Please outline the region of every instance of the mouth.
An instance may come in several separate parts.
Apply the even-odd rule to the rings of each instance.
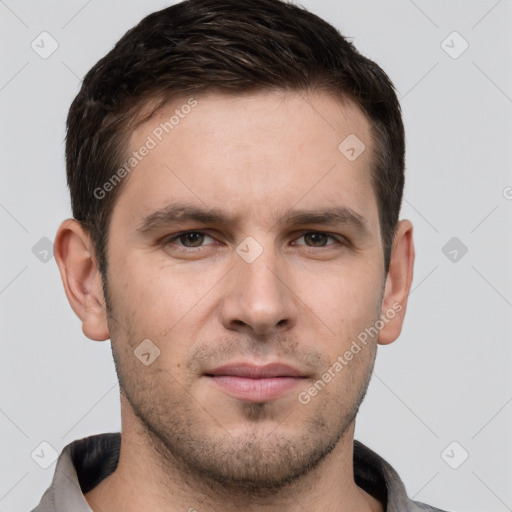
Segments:
[[[247,363],[227,365],[210,370],[204,374],[213,385],[234,397],[249,402],[267,402],[279,398],[292,390],[308,377],[299,370],[285,364],[275,363],[259,366]]]

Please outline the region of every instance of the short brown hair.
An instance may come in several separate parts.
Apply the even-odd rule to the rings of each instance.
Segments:
[[[372,124],[373,148],[372,180],[378,203],[385,267],[387,271],[403,193],[405,149],[404,130],[399,103],[393,85],[385,73],[377,64],[361,55],[335,28],[317,16],[298,6],[278,0],[187,0],[149,15],[123,36],[109,53],[95,64],[85,77],[79,93],[71,105],[67,120],[66,155],[67,178],[74,217],[83,224],[92,239],[100,271],[104,278],[107,266],[106,247],[112,210],[122,189],[123,182],[99,200],[94,191],[108,181],[123,162],[131,129],[142,110],[150,101],[157,100],[157,108],[174,97],[209,90],[237,94],[267,89],[290,91],[322,90],[353,101],[366,115]]]

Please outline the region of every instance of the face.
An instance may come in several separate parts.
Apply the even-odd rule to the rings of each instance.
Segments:
[[[346,356],[357,337],[379,319],[385,277],[377,204],[370,177],[371,151],[370,124],[359,110],[326,94],[307,96],[289,93],[265,92],[238,97],[209,94],[174,102],[133,132],[128,153],[154,145],[132,170],[113,210],[108,251],[109,330],[125,408],[161,448],[162,453],[185,470],[232,486],[263,489],[280,487],[314,468],[349,430],[365,393],[374,362],[377,340],[370,337],[352,357]],[[338,147],[351,134],[367,146],[357,159],[349,158]],[[174,113],[173,128],[161,129]]]

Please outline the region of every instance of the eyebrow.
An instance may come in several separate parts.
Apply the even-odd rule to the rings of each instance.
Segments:
[[[173,224],[193,221],[202,224],[233,225],[240,225],[241,215],[233,216],[217,208],[203,208],[192,204],[174,203],[166,207],[153,212],[144,217],[138,224],[136,230],[143,234],[148,234]],[[307,224],[317,224],[340,225],[356,230],[365,235],[369,234],[369,228],[365,218],[350,208],[344,207],[329,208],[309,210],[297,209],[286,212],[273,226],[281,226]]]

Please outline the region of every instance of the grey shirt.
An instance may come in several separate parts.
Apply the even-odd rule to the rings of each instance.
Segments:
[[[92,512],[83,495],[91,490],[116,469],[119,457],[121,441],[121,433],[105,433],[76,440],[64,447],[58,459],[52,483],[43,496],[39,504],[32,512]],[[385,512],[418,512],[422,511],[439,512],[445,511],[408,499],[404,485],[395,470],[380,456],[358,441],[354,441],[354,476],[356,484],[385,504]]]

